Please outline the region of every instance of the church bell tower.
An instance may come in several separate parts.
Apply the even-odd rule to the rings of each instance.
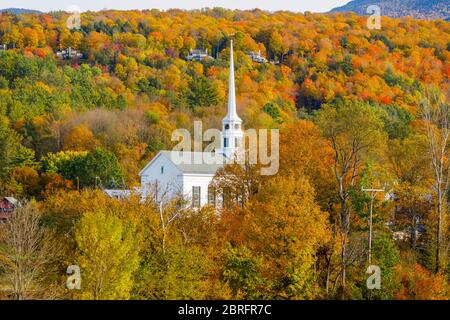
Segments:
[[[221,153],[225,155],[228,160],[233,160],[240,155],[240,151],[243,150],[243,138],[242,121],[237,114],[236,107],[235,82],[234,71],[233,42],[231,39],[230,52],[230,68],[229,83],[228,106],[228,112],[226,116],[222,121],[223,126],[222,130],[221,149]]]

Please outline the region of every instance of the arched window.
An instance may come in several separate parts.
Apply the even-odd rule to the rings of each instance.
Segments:
[[[225,125],[225,130],[229,130],[230,129],[230,125],[228,124]]]

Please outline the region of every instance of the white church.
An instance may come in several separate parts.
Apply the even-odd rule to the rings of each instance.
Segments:
[[[239,117],[236,110],[235,80],[234,73],[233,44],[231,40],[229,80],[228,112],[222,122],[221,143],[220,149],[213,153],[182,151],[161,151],[143,168],[139,174],[141,178],[141,188],[140,192],[143,199],[150,197],[155,197],[157,201],[164,201],[179,195],[190,201],[192,207],[199,208],[208,204],[216,207],[218,196],[215,191],[210,185],[216,173],[223,165],[232,161],[240,152],[242,147],[244,134],[242,128],[242,121]],[[212,162],[203,160],[207,158],[216,160]],[[180,158],[188,160],[180,163]]]

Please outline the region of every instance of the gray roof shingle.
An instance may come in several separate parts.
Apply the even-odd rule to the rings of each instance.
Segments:
[[[210,174],[214,175],[226,162],[226,158],[221,153],[199,152],[172,151],[171,151],[161,151],[161,154],[168,159],[173,162],[176,167],[180,169],[183,173],[190,174]],[[208,163],[211,161],[205,161],[205,155],[211,157],[213,163]],[[185,161],[180,163],[180,159],[188,159]]]

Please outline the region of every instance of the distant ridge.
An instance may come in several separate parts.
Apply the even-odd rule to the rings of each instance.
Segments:
[[[19,8],[6,8],[4,9],[0,9],[0,12],[6,12],[17,15],[22,14],[38,14],[43,13],[40,11],[31,9]]]
[[[343,6],[332,9],[331,12],[343,12],[352,11],[360,15],[367,15],[367,8],[371,5],[378,5],[381,9],[382,15],[396,18],[398,17],[411,16],[418,19],[443,19],[449,21],[450,17],[450,0],[354,0]]]

